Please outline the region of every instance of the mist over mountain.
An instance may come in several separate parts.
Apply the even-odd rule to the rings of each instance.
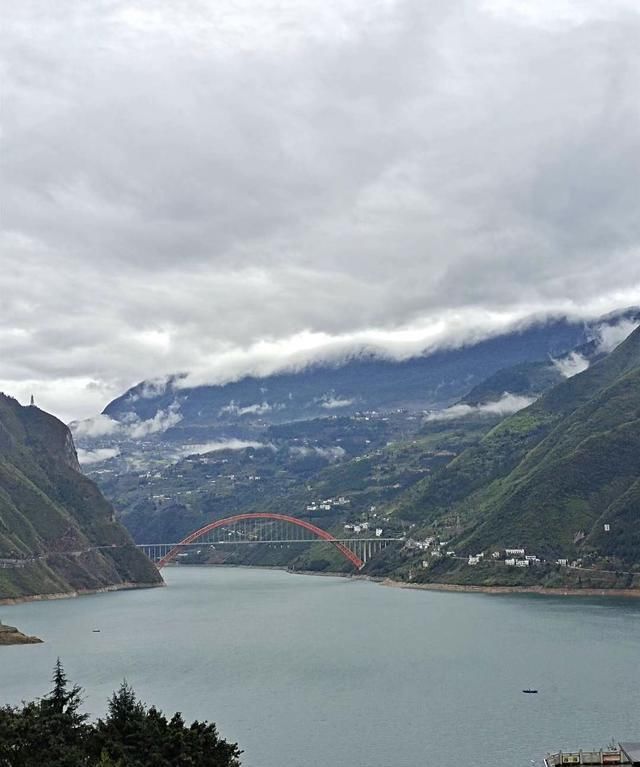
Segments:
[[[241,432],[252,426],[339,414],[346,415],[359,411],[404,408],[416,410],[444,405],[462,396],[475,384],[506,365],[559,356],[586,342],[590,332],[585,325],[561,319],[457,349],[441,351],[401,361],[384,360],[367,355],[338,364],[316,363],[298,372],[284,372],[262,378],[250,377],[222,385],[182,388],[180,378],[169,379],[166,383],[143,382],[109,404],[102,415],[121,423],[129,434],[143,436],[163,431],[168,439],[191,427],[237,430]],[[78,435],[98,436],[102,425],[107,433],[114,426],[105,420],[73,426]]]
[[[249,376],[218,385],[188,387],[186,376],[177,375],[165,380],[143,381],[107,405],[101,415],[71,425],[82,448],[99,446],[103,450],[125,442],[162,439],[169,441],[202,442],[213,439],[251,439],[268,425],[321,417],[351,415],[358,412],[403,409],[415,411],[443,409],[457,401],[469,406],[498,400],[505,395],[534,398],[554,384],[584,368],[632,330],[640,315],[630,308],[589,324],[558,319],[469,345],[400,360],[382,359],[368,353],[336,363],[316,362],[299,369],[261,377]],[[499,411],[504,414],[517,408],[506,399]],[[98,454],[85,455],[87,462],[94,460]]]

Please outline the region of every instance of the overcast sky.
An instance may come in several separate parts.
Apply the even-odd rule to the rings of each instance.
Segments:
[[[122,2],[118,0],[0,0],[1,152],[0,389],[24,399],[33,390],[40,404],[67,419],[93,414],[138,379],[189,370],[195,381],[218,381],[253,370],[269,372],[290,360],[372,346],[401,357],[427,345],[455,344],[552,311],[587,317],[640,301],[640,113],[640,7],[637,0],[195,0]]]

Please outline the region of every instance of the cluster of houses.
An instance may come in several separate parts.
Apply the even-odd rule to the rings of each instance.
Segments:
[[[494,551],[491,555],[491,560],[503,562],[505,566],[513,566],[523,568],[540,565],[542,561],[537,555],[527,555],[525,548],[508,548],[500,551]],[[485,558],[485,553],[481,553],[474,555],[469,555],[468,560],[468,565],[473,566],[480,564]]]
[[[344,524],[344,528],[345,532],[352,532],[358,534],[365,532],[369,532],[370,530],[375,531],[375,537],[382,537],[383,533],[383,529],[379,527],[371,528],[369,521],[363,521],[365,522],[349,523]]]
[[[536,555],[527,553],[525,548],[507,548],[502,550],[494,551],[490,554],[483,552],[466,556],[468,566],[476,566],[485,561],[512,567],[525,568],[534,567],[543,564],[545,560]],[[405,548],[428,552],[430,559],[423,560],[422,566],[427,569],[435,558],[451,557],[465,560],[464,556],[456,557],[456,551],[445,548],[450,541],[440,541],[434,536],[422,540],[408,539],[405,544]],[[580,566],[580,560],[572,562],[565,558],[555,559],[555,564],[563,567]]]
[[[450,541],[440,541],[433,535],[422,540],[408,539],[404,546],[409,549],[416,549],[419,551],[428,552],[429,558],[422,561],[422,568],[428,568],[435,559],[439,559],[443,557],[455,557],[455,551],[445,549]]]
[[[343,496],[339,496],[338,498],[331,498],[316,502],[314,501],[306,506],[306,512],[330,511],[334,508],[341,508],[348,507],[351,503],[349,499]]]
[[[432,553],[442,551],[442,547],[447,545],[448,541],[439,541],[434,535],[421,540],[409,539],[406,544],[406,547],[424,551],[431,549]]]

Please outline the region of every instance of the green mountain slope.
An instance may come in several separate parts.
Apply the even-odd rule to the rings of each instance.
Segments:
[[[23,407],[13,399],[0,394],[0,599],[29,595],[59,593],[132,584],[156,584],[162,581],[154,566],[134,546],[127,532],[115,519],[114,511],[93,482],[81,474],[70,432],[64,424],[35,407]]]
[[[455,514],[463,529],[455,544],[460,551],[480,551],[493,547],[523,546],[545,556],[606,556],[629,565],[640,561],[640,550],[629,542],[640,541],[640,362],[640,328],[609,355],[584,372],[551,389],[534,404],[508,418],[488,433],[476,447],[467,450],[433,477],[418,485],[397,506],[400,516],[428,522]]]

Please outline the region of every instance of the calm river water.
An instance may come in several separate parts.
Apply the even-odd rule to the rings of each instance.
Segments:
[[[223,568],[172,568],[164,571],[169,588],[97,595],[77,599],[0,607],[0,618],[46,640],[44,645],[0,648],[0,704],[45,693],[55,658],[60,655],[71,679],[86,688],[86,710],[101,715],[108,696],[125,676],[141,697],[169,713],[180,709],[186,717],[216,721],[225,737],[240,742],[246,767],[410,767],[457,766],[526,767],[539,763],[548,749],[603,746],[612,738],[640,740],[640,601],[438,593],[387,588],[368,582],[338,578],[297,576],[278,571]],[[521,689],[538,687],[539,695],[523,695]]]

